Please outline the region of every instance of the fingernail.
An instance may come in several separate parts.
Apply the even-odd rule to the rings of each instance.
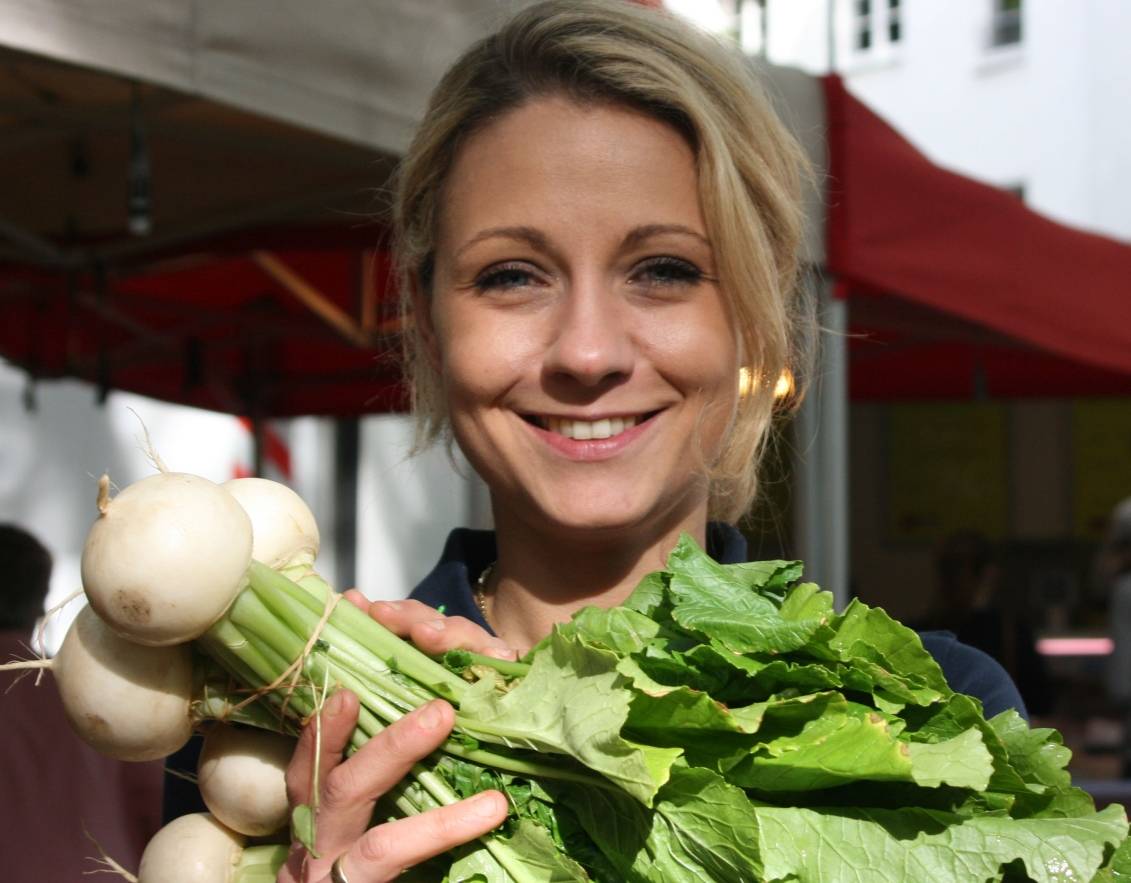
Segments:
[[[472,798],[469,802],[469,810],[476,817],[485,819],[498,817],[500,810],[499,795],[494,793],[482,793]]]
[[[418,719],[421,727],[425,729],[433,729],[439,726],[442,722],[443,715],[440,705],[436,702],[432,702],[422,707]]]
[[[342,708],[343,699],[340,693],[335,692],[327,701],[324,707],[324,713],[328,716],[336,716],[341,712]]]
[[[491,647],[486,650],[486,655],[499,659],[509,661],[513,661],[515,657],[515,652],[508,648],[502,646],[498,647]]]
[[[444,632],[446,625],[443,620],[435,620],[424,623],[424,627],[437,632]]]

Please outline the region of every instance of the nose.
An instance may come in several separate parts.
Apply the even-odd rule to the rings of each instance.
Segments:
[[[549,378],[570,381],[590,388],[614,384],[631,375],[635,354],[629,319],[623,305],[609,286],[595,281],[572,285],[556,314],[552,341],[544,356],[544,368]]]

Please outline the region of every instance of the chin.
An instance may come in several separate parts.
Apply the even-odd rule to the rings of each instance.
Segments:
[[[579,536],[592,535],[597,539],[635,532],[649,525],[658,524],[666,519],[661,516],[673,508],[672,501],[651,500],[647,506],[639,495],[629,500],[622,499],[615,501],[606,498],[571,504],[541,507],[535,505],[540,517],[557,533]]]

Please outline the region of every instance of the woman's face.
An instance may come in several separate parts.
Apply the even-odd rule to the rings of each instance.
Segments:
[[[583,106],[562,98],[542,98],[525,105],[473,135],[461,148],[445,186],[437,245],[429,331],[458,444],[490,487],[497,516],[559,531],[647,530],[649,525],[705,517],[707,494],[704,470],[718,452],[735,410],[738,364],[736,338],[715,275],[715,263],[699,203],[694,153],[673,128],[637,112],[609,105]]]

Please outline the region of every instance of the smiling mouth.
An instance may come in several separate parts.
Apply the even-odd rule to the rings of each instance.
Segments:
[[[644,414],[606,418],[590,421],[533,415],[522,415],[527,422],[549,432],[574,440],[602,440],[614,437],[641,424],[655,416],[660,411],[653,411]]]

